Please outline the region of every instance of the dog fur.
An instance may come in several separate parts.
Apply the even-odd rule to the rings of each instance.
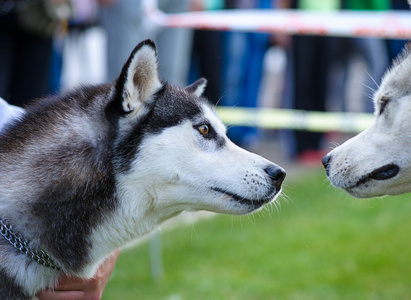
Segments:
[[[375,112],[375,120],[369,128],[336,148],[322,159],[328,176],[332,184],[346,191],[353,196],[361,198],[388,195],[396,195],[411,192],[411,94],[411,57],[409,49],[405,49],[403,54],[385,74],[379,87],[374,96]]]
[[[115,249],[151,231],[165,220],[185,210],[191,211],[204,210],[229,214],[248,214],[273,201],[280,192],[285,173],[282,168],[257,155],[237,147],[225,136],[225,127],[202,96],[206,82],[203,78],[186,88],[172,86],[159,79],[157,54],[155,44],[147,39],[135,48],[116,81],[105,85],[84,87],[58,96],[42,99],[29,106],[23,116],[5,129],[0,135],[0,218],[12,224],[14,230],[30,241],[30,248],[45,250],[61,267],[62,271],[46,267],[28,258],[0,236],[0,299],[30,299],[40,290],[53,286],[61,273],[88,278],[92,277],[99,264]]]

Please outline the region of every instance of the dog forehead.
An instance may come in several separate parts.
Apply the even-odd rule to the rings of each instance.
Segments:
[[[137,122],[135,131],[143,132],[146,134],[152,133],[156,134],[161,133],[164,129],[176,126],[188,120],[193,120],[198,115],[202,113],[202,105],[203,100],[193,94],[186,91],[182,88],[171,86],[164,84],[163,88],[154,96],[155,98],[151,105],[147,107],[147,112],[141,122]]]
[[[205,100],[187,91],[183,88],[172,86],[166,84],[163,89],[159,94],[152,109],[152,121],[156,120],[162,123],[165,127],[177,125],[178,124],[185,120],[192,120],[196,116],[202,114]]]
[[[383,78],[379,89],[376,94],[375,101],[378,101],[381,97],[386,96],[396,99],[398,99],[411,94],[411,54],[409,49],[405,49],[404,51],[395,62],[391,68],[386,72]]]

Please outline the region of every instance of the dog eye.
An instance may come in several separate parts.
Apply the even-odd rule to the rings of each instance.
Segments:
[[[206,124],[204,124],[197,127],[197,128],[200,133],[204,136],[208,136],[210,132],[210,126]]]
[[[388,103],[390,99],[389,97],[385,97],[385,96],[381,98],[379,102],[380,104],[380,109],[379,114],[381,115],[385,109],[385,108]]]

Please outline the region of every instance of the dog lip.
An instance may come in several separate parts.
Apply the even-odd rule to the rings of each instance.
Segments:
[[[394,177],[398,174],[400,169],[398,165],[394,164],[388,164],[386,165],[376,169],[372,172],[370,173],[370,177],[371,179],[380,180],[386,180]]]
[[[359,186],[365,183],[371,179],[377,180],[378,181],[383,180],[387,180],[394,177],[399,173],[400,169],[398,165],[391,163],[378,168],[366,175],[356,182],[356,184],[350,187],[346,188],[347,189],[351,189]]]
[[[212,190],[226,195],[229,196],[237,202],[241,204],[251,205],[255,208],[261,207],[263,205],[271,201],[277,193],[278,192],[274,190],[270,192],[270,196],[256,200],[249,199],[230,192],[226,190],[216,187],[211,187]]]

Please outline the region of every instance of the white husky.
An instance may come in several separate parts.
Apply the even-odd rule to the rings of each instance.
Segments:
[[[91,277],[100,263],[115,249],[155,228],[163,221],[185,210],[203,210],[231,214],[246,214],[257,210],[274,199],[279,192],[286,173],[283,169],[257,155],[248,152],[234,145],[225,135],[225,128],[201,94],[206,83],[203,78],[186,88],[175,87],[159,80],[156,47],[151,41],[145,41],[135,48],[116,81],[108,85],[85,87],[62,95],[41,100],[28,107],[26,113],[0,135],[0,299],[30,299],[41,289],[53,285],[61,272],[86,278]]]
[[[373,124],[367,129],[353,138],[336,148],[322,159],[328,176],[333,185],[345,190],[352,195],[360,198],[387,195],[396,195],[411,192],[411,57],[410,52],[407,48],[401,57],[385,75],[379,88],[374,96],[375,110],[375,119]]]

